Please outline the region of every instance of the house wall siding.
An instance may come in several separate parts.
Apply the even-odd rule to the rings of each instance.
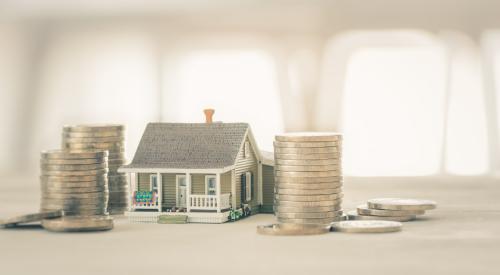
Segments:
[[[252,209],[252,213],[257,213],[259,209],[258,200],[258,164],[254,148],[250,145],[250,154],[246,158],[244,154],[245,146],[242,146],[237,156],[235,167],[235,174],[236,194],[234,194],[236,198],[236,208],[239,208],[242,202],[241,193],[242,184],[241,179],[241,175],[247,172],[251,172],[253,176],[254,184],[254,189],[252,193],[252,200],[248,203]],[[245,142],[249,142],[248,137],[246,137]]]
[[[150,175],[154,174],[152,173],[138,173],[138,181],[137,186],[139,191],[150,191]]]
[[[262,176],[263,184],[262,182],[263,190],[263,201],[262,212],[266,212],[271,213],[273,212],[274,198],[274,189],[275,185],[274,174],[274,167],[272,166],[266,165],[262,165]]]

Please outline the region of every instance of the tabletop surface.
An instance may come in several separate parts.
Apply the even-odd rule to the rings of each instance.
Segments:
[[[234,223],[216,224],[189,224],[171,225],[149,224],[130,224],[124,217],[116,217],[113,231],[94,233],[51,233],[37,227],[0,230],[0,269],[3,274],[224,274],[334,274],[448,274],[499,274],[500,266],[500,182],[475,180],[419,181],[395,179],[375,183],[345,179],[343,208],[349,210],[370,198],[379,197],[403,197],[431,199],[437,201],[439,207],[416,221],[404,223],[403,231],[397,233],[369,234],[330,233],[325,235],[292,237],[263,236],[256,233],[256,226],[275,222],[274,215],[260,214]],[[36,179],[3,178],[0,183],[0,218],[15,214],[37,212],[40,194]]]

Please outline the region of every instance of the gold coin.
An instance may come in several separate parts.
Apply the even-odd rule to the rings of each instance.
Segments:
[[[289,132],[291,133],[286,133],[275,136],[275,140],[285,142],[324,142],[337,141],[342,140],[342,134],[338,133],[330,132]]]
[[[361,205],[357,207],[358,214],[362,215],[379,216],[404,216],[421,215],[425,214],[425,210],[391,210],[371,209],[369,208],[365,205]]]

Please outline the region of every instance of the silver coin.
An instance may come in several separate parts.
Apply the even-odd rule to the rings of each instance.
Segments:
[[[63,190],[88,189],[109,189],[108,185],[106,184],[106,180],[102,180],[104,181],[100,181],[78,182],[59,182],[41,181],[41,188],[44,189],[53,189],[57,190],[59,189]]]
[[[66,176],[70,177],[79,176],[85,176],[102,175],[106,175],[108,171],[107,167],[106,169],[91,170],[81,171],[60,171],[42,170],[41,172],[42,176]]]
[[[80,132],[64,131],[63,129],[63,138],[96,138],[117,137],[124,137],[125,135],[124,131],[111,131],[91,132]]]
[[[311,183],[297,184],[282,182],[278,182],[280,183],[275,183],[275,187],[277,188],[284,189],[291,189],[306,190],[327,189],[338,188],[342,186],[342,182],[330,183]]]
[[[72,185],[76,187],[81,187],[97,185],[102,185],[107,183],[107,178],[105,174],[101,175],[85,176],[40,176],[40,182],[45,183],[49,185],[62,185],[67,186]]]
[[[59,232],[75,232],[94,231],[98,231],[111,230],[113,227],[113,218],[106,216],[74,216],[70,217],[64,217],[55,219],[45,220],[42,221],[42,226],[46,229],[50,231]]]
[[[280,186],[276,188],[275,189],[275,194],[280,195],[298,195],[302,196],[319,195],[334,195],[338,194],[342,192],[342,188],[316,189],[285,189]]]
[[[107,151],[99,150],[89,151],[91,150],[84,152],[74,152],[66,150],[49,150],[47,151],[43,151],[41,152],[41,156],[42,160],[51,159],[101,159],[109,156]]]
[[[122,136],[101,137],[68,137],[70,136],[63,135],[63,143],[94,143],[107,142],[105,143],[113,142],[117,142],[124,143],[125,138]]]
[[[289,195],[275,194],[275,200],[280,201],[278,202],[282,203],[285,201],[298,202],[313,202],[330,201],[342,198],[343,194],[341,192],[340,194],[318,195]]]
[[[331,223],[331,227],[332,231],[344,232],[351,233],[379,233],[396,232],[402,230],[402,224],[399,222],[390,221],[374,220],[356,220],[352,221],[344,221]]]
[[[404,216],[421,215],[425,214],[425,210],[389,210],[371,209],[369,208],[365,205],[361,205],[357,207],[358,214],[362,215],[381,216]]]
[[[275,176],[280,177],[337,177],[342,175],[343,174],[339,171],[331,171],[311,172],[291,172],[275,171]]]
[[[40,205],[40,209],[45,210],[53,210],[62,209],[65,213],[68,212],[74,213],[75,212],[84,211],[91,212],[106,210],[108,206],[108,205],[103,203],[99,205],[90,205],[86,204],[82,205],[75,204],[53,203],[48,203],[42,202]]]
[[[325,160],[308,159],[304,160],[298,159],[293,160],[275,159],[275,164],[278,165],[291,165],[289,166],[296,165],[318,165],[322,166],[331,165],[339,165],[341,164],[340,160],[336,159],[323,159]]]
[[[329,212],[334,211],[341,210],[341,206],[339,203],[339,205],[320,207],[293,207],[275,206],[274,209],[275,212],[281,212],[285,213],[286,212],[299,213],[320,212]]]
[[[340,171],[341,167],[337,165],[329,165],[325,166],[309,165],[299,166],[293,165],[295,166],[281,165],[275,165],[275,171],[290,172],[311,172],[332,171]]]
[[[342,200],[337,200],[317,201],[286,201],[278,200],[280,201],[275,201],[275,206],[278,207],[318,207],[335,206],[340,204]]]
[[[338,147],[331,147],[311,148],[286,148],[274,147],[274,153],[277,154],[324,154],[337,153],[340,151]]]
[[[13,217],[6,219],[0,220],[0,226],[10,227],[11,226],[15,226],[19,224],[23,224],[27,223],[36,222],[40,221],[44,219],[49,219],[61,217],[63,214],[63,212],[60,208],[54,211],[44,211],[37,213],[30,214],[19,216]]]
[[[274,147],[281,148],[315,148],[336,147],[340,147],[342,143],[340,142],[342,141],[319,142],[288,142],[274,141],[273,143]]]
[[[337,183],[343,181],[343,177],[341,176],[319,177],[299,177],[279,176],[275,176],[275,182],[278,183],[284,182],[287,183],[298,183],[302,184],[317,183]]]
[[[75,196],[69,197],[53,194],[42,194],[41,199],[42,203],[53,204],[58,204],[60,203],[70,205],[101,205],[107,202],[109,196],[106,194],[102,194],[99,196],[76,197]]]
[[[396,210],[431,210],[436,208],[436,202],[428,200],[413,199],[393,198],[379,198],[375,199],[370,199],[367,203],[369,208],[377,209]]]
[[[314,212],[303,213],[283,212],[278,212],[277,211],[276,216],[280,218],[299,219],[320,219],[337,217],[342,215],[342,211],[335,211],[331,212],[318,212],[314,213]]]
[[[107,168],[107,163],[100,163],[98,164],[88,164],[68,165],[47,165],[41,164],[40,166],[42,170],[49,171],[83,171],[92,170],[103,169]]]
[[[290,133],[286,133],[274,136],[276,141],[289,142],[324,142],[337,141],[342,140],[342,134],[338,133],[330,132],[292,132]]]
[[[347,214],[349,220],[383,220],[392,221],[405,222],[417,219],[415,215],[407,216],[400,216],[402,217],[396,216],[391,217],[383,216],[378,216],[362,215],[358,214],[356,210],[352,211],[349,211]]]
[[[49,187],[42,185],[41,190],[44,193],[53,193],[57,194],[57,193],[61,194],[70,193],[90,193],[103,192],[107,193],[109,192],[108,187],[104,185],[89,187]]]
[[[64,143],[62,148],[72,151],[76,151],[74,152],[81,150],[81,151],[85,150],[107,150],[111,152],[119,153],[120,152],[124,152],[124,148],[125,149],[123,144],[116,143],[110,144],[104,143],[92,144],[88,143],[84,144],[68,143]]]
[[[84,191],[90,189],[83,189],[84,192],[80,192],[74,191],[72,190],[83,190],[79,188],[73,188],[71,189],[50,189],[55,191],[50,191],[46,189],[42,190],[42,197],[47,198],[100,198],[105,196],[109,196],[109,192],[107,189],[103,189],[91,192],[89,191]],[[72,191],[74,192],[69,192],[66,190]]]
[[[125,130],[125,126],[120,124],[86,124],[84,125],[67,125],[63,126],[63,131],[66,132],[108,132],[119,131],[123,132]]]
[[[43,165],[81,165],[96,164],[107,163],[109,158],[105,157],[104,158],[84,159],[41,159],[40,163]]]
[[[65,210],[65,216],[79,216],[83,215],[87,216],[102,215],[108,215],[109,213],[107,209],[105,208],[101,209],[94,209],[96,210],[88,209],[81,209],[74,211],[69,211]]]
[[[326,225],[330,224],[338,218],[336,217],[320,219],[312,219],[286,218],[282,218],[278,217],[277,220],[280,222],[284,223],[303,224],[322,224]]]
[[[257,227],[257,233],[264,235],[289,236],[312,235],[324,234],[330,232],[330,227],[327,225],[307,225],[285,224],[273,224],[271,225],[262,225]]]
[[[275,153],[274,156],[275,156],[275,160],[337,160],[337,161],[341,159],[341,154],[339,153],[331,153],[301,154],[289,154]]]

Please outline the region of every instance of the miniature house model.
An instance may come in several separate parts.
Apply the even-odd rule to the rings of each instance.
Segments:
[[[120,167],[119,171],[127,173],[130,185],[131,205],[127,215],[132,222],[156,222],[160,216],[186,216],[187,222],[222,223],[228,220],[230,209],[250,209],[252,214],[262,212],[272,212],[274,184],[272,159],[264,158],[258,148],[251,131],[250,126],[246,123],[212,123],[213,110],[205,110],[206,123],[148,123],[131,164]]]

